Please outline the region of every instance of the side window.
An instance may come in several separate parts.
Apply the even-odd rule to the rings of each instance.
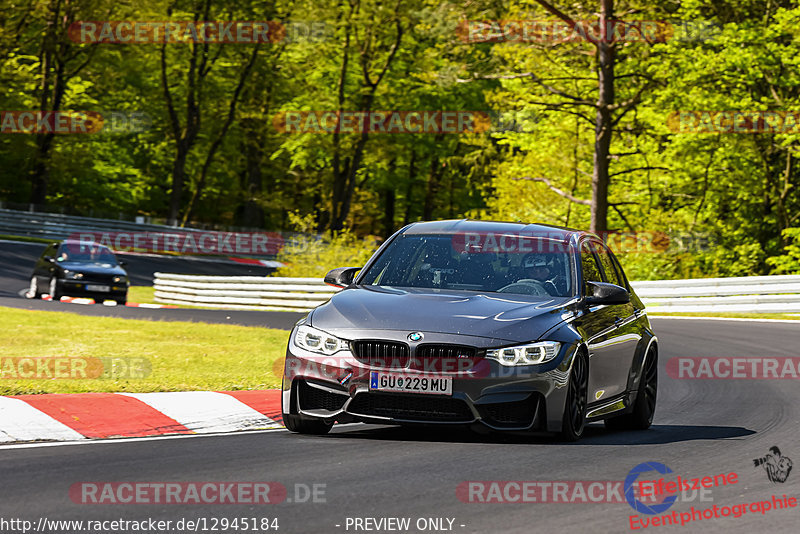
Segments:
[[[583,280],[586,281],[602,282],[603,281],[600,269],[592,249],[594,248],[588,242],[584,242],[581,247],[581,262],[583,274]]]
[[[621,278],[611,257],[610,253],[606,247],[601,245],[595,245],[595,249],[597,252],[605,274],[606,281],[613,284],[623,287],[625,287],[624,282]]]
[[[613,253],[611,253],[610,256],[615,267],[617,271],[621,283],[619,284],[629,290],[627,279],[619,261]]]

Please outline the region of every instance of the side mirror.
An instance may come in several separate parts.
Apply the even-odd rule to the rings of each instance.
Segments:
[[[43,259],[46,262],[50,263],[54,263],[55,262],[54,258],[48,255],[49,256],[44,256]]]
[[[343,288],[351,285],[355,276],[355,273],[361,269],[361,267],[344,267],[340,268],[337,268],[330,271],[324,276],[324,283],[333,286]]]
[[[129,264],[125,261],[120,261],[118,262],[119,266],[124,267],[128,265]]]
[[[625,304],[630,302],[630,295],[626,289],[614,284],[599,282],[586,282],[586,289],[587,291],[585,301],[588,305],[608,305]]]

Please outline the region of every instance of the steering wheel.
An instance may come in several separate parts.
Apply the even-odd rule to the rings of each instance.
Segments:
[[[507,285],[497,290],[500,293],[512,293],[528,295],[543,296],[550,296],[544,287],[542,283],[531,279],[524,282],[520,281]]]

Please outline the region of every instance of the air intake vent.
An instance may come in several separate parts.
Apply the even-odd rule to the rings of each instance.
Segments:
[[[305,410],[316,410],[321,409],[331,411],[339,411],[349,397],[346,393],[342,394],[337,394],[327,390],[310,385],[304,381],[300,381],[298,390],[300,407]]]
[[[351,342],[351,349],[356,359],[372,367],[391,368],[407,368],[409,361],[409,347],[404,343],[391,341],[377,340],[359,340]]]
[[[427,396],[415,396],[407,394],[399,395],[367,393],[361,393],[355,397],[348,408],[348,412],[357,415],[370,415],[412,421],[470,422],[474,420],[474,416],[469,408],[463,401],[449,397]]]

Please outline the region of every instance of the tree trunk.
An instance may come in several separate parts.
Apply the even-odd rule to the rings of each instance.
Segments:
[[[240,213],[238,222],[240,226],[259,228],[264,227],[265,217],[264,211],[258,202],[263,189],[263,175],[262,171],[263,159],[263,147],[264,139],[259,134],[256,120],[243,118],[242,122],[244,134],[243,149],[245,156],[245,164],[243,186],[245,197],[244,202],[240,207]]]
[[[408,225],[411,220],[411,212],[413,204],[413,198],[414,184],[416,180],[416,153],[412,150],[408,166],[408,177],[407,188],[405,196],[405,208],[404,213],[403,226]]]
[[[439,190],[442,168],[438,157],[434,157],[431,162],[430,170],[426,186],[426,190],[423,208],[423,220],[432,220],[435,203],[435,199]]]
[[[349,213],[356,186],[356,180],[362,161],[369,134],[365,127],[352,150],[352,156],[345,158],[344,165],[340,166],[342,148],[339,133],[334,133],[333,138],[334,151],[333,160],[333,179],[330,229],[332,233],[342,230]],[[362,74],[360,89],[361,94],[359,111],[368,114],[372,111],[377,90],[394,60],[402,39],[403,32],[398,11],[401,4],[397,3],[395,14],[396,37],[383,66],[373,81],[370,68],[379,47],[368,32],[363,42],[359,40],[356,32],[355,39],[359,47],[359,57]],[[338,112],[344,111],[345,95],[345,86],[349,56],[351,24],[349,18],[345,35],[343,55],[338,84]]]
[[[610,152],[613,122],[610,106],[614,105],[614,75],[615,53],[614,45],[611,41],[613,35],[607,35],[608,22],[614,18],[614,5],[613,0],[601,0],[601,38],[597,44],[598,62],[598,108],[596,113],[594,157],[593,166],[591,215],[590,230],[598,235],[607,231],[608,199]]]
[[[169,214],[167,224],[177,226],[178,222],[178,216],[180,212],[182,200],[185,177],[185,165],[188,152],[188,147],[179,139],[172,170],[171,179],[171,190],[169,208]]]
[[[40,51],[41,75],[39,102],[39,112],[43,113],[60,111],[67,81],[65,72],[64,57],[59,53],[58,32],[62,24],[70,24],[72,19],[72,11],[61,12],[61,2],[52,2],[49,7],[51,16],[47,30],[43,37]],[[30,204],[45,204],[49,185],[49,158],[55,134],[51,132],[36,133],[36,150],[33,157],[32,169],[30,174],[31,188]]]
[[[395,214],[396,196],[394,188],[392,186],[388,186],[385,190],[384,195],[384,209],[383,232],[383,237],[388,239],[395,230],[394,223]]]

